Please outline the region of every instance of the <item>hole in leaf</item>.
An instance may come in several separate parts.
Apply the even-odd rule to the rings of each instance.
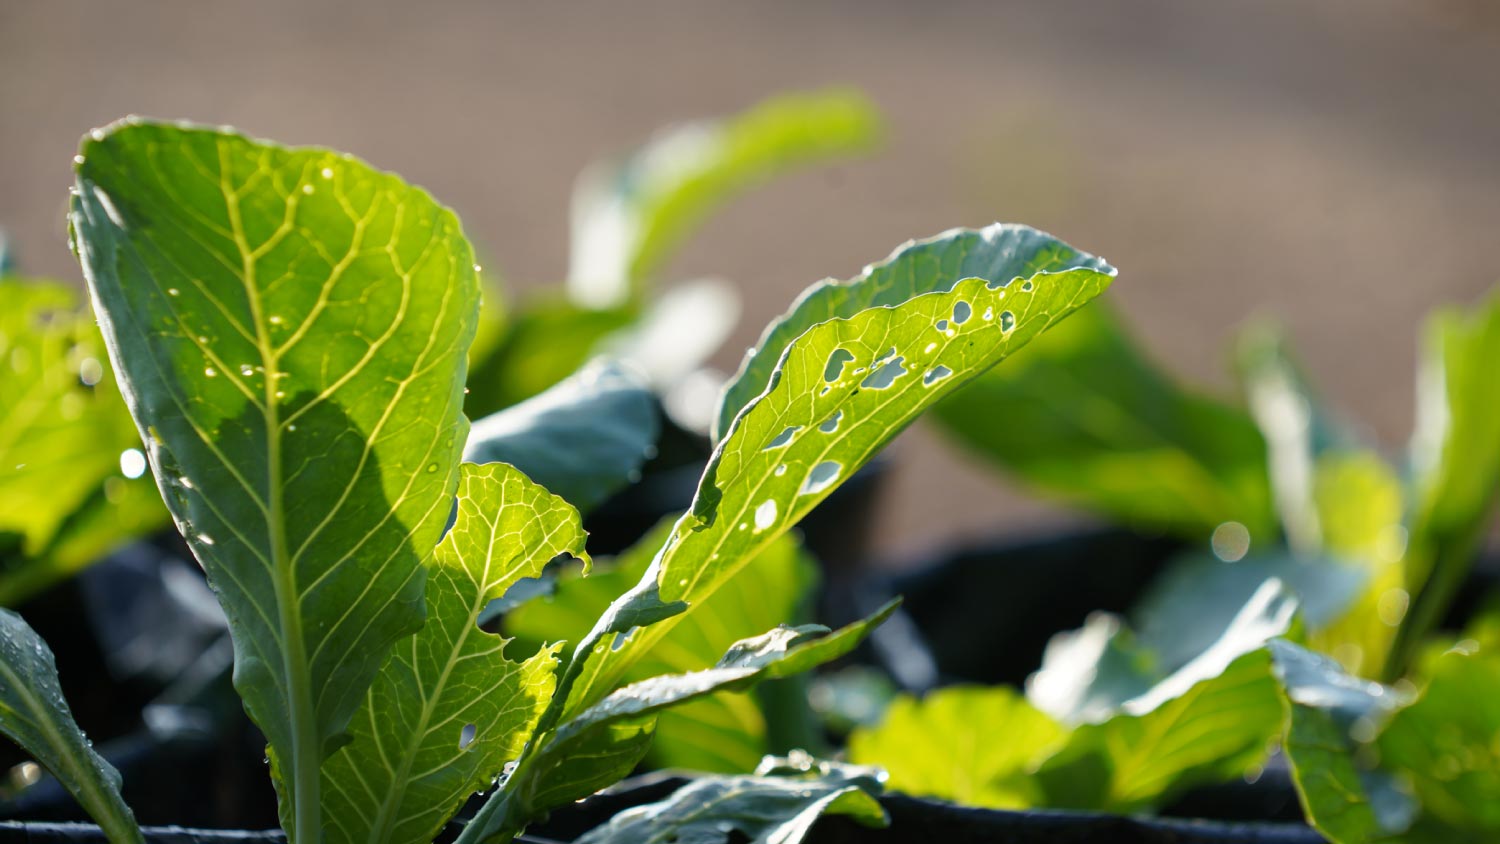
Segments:
[[[1024,292],[1030,292],[1034,289],[1034,285],[1031,280],[1027,280],[1022,284],[1021,289]]]
[[[854,355],[845,349],[837,348],[831,354],[825,367],[824,378],[827,382],[837,381],[841,375],[845,364],[854,360]]]
[[[952,370],[944,365],[938,365],[924,375],[923,382],[925,386],[929,386],[952,375]]]
[[[867,376],[861,384],[861,388],[878,389],[886,389],[899,377],[907,372],[903,362],[905,357],[897,356],[881,365]]]
[[[475,724],[469,723],[462,728],[458,744],[459,750],[467,750],[476,738],[477,728]]]
[[[968,321],[972,314],[972,308],[968,302],[964,301],[957,301],[953,307],[952,320],[954,324],[960,325]]]
[[[789,426],[762,449],[764,451],[785,447],[790,444],[796,432],[801,430],[801,426]]]
[[[945,319],[941,319],[936,322],[934,327],[941,332],[945,332],[948,328],[949,322]]]
[[[778,508],[774,499],[768,499],[760,504],[756,509],[754,515],[754,532],[759,533],[772,526],[777,518]]]
[[[799,491],[799,495],[810,495],[820,493],[834,484],[838,479],[843,466],[837,461],[825,461],[814,466],[807,476],[802,487]]]
[[[1014,328],[1015,324],[1015,318],[1013,313],[1007,310],[1000,313],[1000,324],[1003,331],[1008,332]]]
[[[838,428],[843,415],[843,411],[839,410],[826,420],[819,426],[819,430],[824,433],[834,433]]]

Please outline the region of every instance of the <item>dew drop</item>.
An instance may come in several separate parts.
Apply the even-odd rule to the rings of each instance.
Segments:
[[[204,371],[205,376],[210,377],[216,377],[217,372],[214,368],[210,367],[206,367]]]
[[[167,292],[169,296],[176,297],[180,295],[179,289],[175,288],[168,288]]]
[[[426,471],[429,473],[435,473],[438,469],[438,463],[432,463],[428,465]]]
[[[281,325],[283,322],[283,318],[279,315],[273,315],[268,318],[268,322],[272,325]]]
[[[120,472],[128,479],[140,478],[145,472],[147,468],[147,463],[144,453],[138,449],[130,448],[121,452],[119,459]]]
[[[314,187],[310,184],[306,184],[301,187],[301,192],[306,195],[310,195],[314,193]]]
[[[1007,310],[1000,313],[1000,325],[1003,331],[1008,332],[1014,329],[1015,323],[1015,318],[1013,313]]]
[[[240,367],[240,372],[242,376],[247,377],[253,376],[254,370],[252,366],[248,364],[242,364]]]
[[[95,386],[103,379],[103,367],[98,359],[91,357],[86,357],[79,363],[78,376],[81,383],[87,386]]]
[[[331,179],[333,176],[333,169],[325,167],[321,170],[321,174],[322,178],[327,179]]]
[[[994,312],[993,307],[987,307],[985,311],[982,316],[985,321],[989,321],[993,320],[994,316]]]
[[[81,165],[85,163],[85,157],[81,155],[75,155],[73,159],[74,163],[78,165]]]
[[[760,533],[773,525],[777,517],[777,505],[775,500],[769,499],[760,504],[756,509],[754,515],[755,533]]]
[[[788,468],[786,464],[781,464],[776,467],[773,474],[778,477],[784,476]]]

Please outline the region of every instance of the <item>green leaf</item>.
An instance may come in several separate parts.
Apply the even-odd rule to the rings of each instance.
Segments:
[[[1377,740],[1383,769],[1399,771],[1412,785],[1423,812],[1418,826],[1446,831],[1446,840],[1494,840],[1500,837],[1500,655],[1471,640],[1435,659],[1431,667],[1429,683],[1418,700],[1395,713]]]
[[[780,363],[762,394],[739,414],[713,454],[694,502],[639,585],[616,603],[617,610],[702,601],[766,545],[795,524],[929,406],[999,361],[1100,293],[1112,276],[1089,268],[1042,274],[1010,286],[975,277],[957,282],[944,274],[957,268],[950,265],[927,264],[919,288],[951,288],[946,292],[921,295],[891,307],[872,307],[849,318],[836,318],[812,326],[780,354]],[[587,660],[576,681],[563,683],[567,714],[574,714],[606,694],[631,663],[669,631],[671,625],[655,625],[631,634],[614,613],[585,640]],[[947,237],[988,239],[992,235],[961,233]],[[816,287],[799,301],[811,302],[825,287]],[[605,641],[607,636],[623,633],[626,640]]]
[[[0,731],[12,739],[64,785],[102,829],[111,844],[140,844],[143,839],[133,815],[119,794],[120,774],[94,751],[75,722],[61,691],[52,652],[18,614],[0,609]]]
[[[111,478],[120,478],[121,453],[141,443],[116,389],[104,346],[88,310],[80,305],[73,291],[57,283],[28,283],[9,278],[0,282],[0,468],[0,531],[21,534],[23,555],[42,556],[68,521]]]
[[[991,324],[1004,312],[1017,313],[1015,297],[1007,303],[1005,294],[1030,293],[1023,283],[1010,290],[1011,282],[1031,280],[1035,286],[1039,274],[1088,275],[1113,277],[1116,271],[1101,259],[1075,249],[1049,235],[1026,226],[997,223],[979,230],[955,229],[924,240],[912,240],[898,248],[884,261],[867,267],[860,275],[847,281],[826,280],[805,290],[787,313],[767,326],[758,345],[748,354],[739,371],[726,388],[715,428],[715,440],[722,439],[737,415],[772,384],[786,348],[813,326],[837,318],[849,319],[870,308],[899,306],[922,294],[950,292],[961,280],[983,278],[999,292],[987,292],[984,305],[991,309]],[[950,326],[955,331],[972,322],[956,320],[961,314],[944,314],[943,328],[934,328],[941,338]],[[969,317],[980,316],[979,302],[969,302]],[[827,366],[834,373],[836,362],[828,361]]]
[[[1500,489],[1500,372],[1492,365],[1500,356],[1500,295],[1499,291],[1472,313],[1440,310],[1429,319],[1418,384],[1417,428],[1413,438],[1411,458],[1417,501],[1411,523],[1405,587],[1411,596],[1411,610],[1387,666],[1387,677],[1397,677],[1419,650],[1420,643],[1450,604],[1470,570]]]
[[[508,465],[461,466],[457,519],[427,564],[427,623],[416,635],[399,644],[373,684],[351,726],[352,741],[323,764],[325,802],[324,835],[328,844],[424,844],[430,841],[470,794],[484,789],[521,750],[553,692],[556,647],[543,648],[525,662],[514,662],[503,655],[507,640],[479,629],[478,619],[485,606],[523,578],[539,576],[549,561],[564,553],[585,559],[584,534],[577,511]]]
[[[1308,822],[1335,844],[1367,844],[1371,842],[1407,840],[1401,835],[1410,825],[1416,808],[1408,795],[1397,789],[1391,779],[1357,756],[1359,746],[1373,737],[1390,714],[1406,702],[1391,689],[1346,675],[1336,661],[1282,640],[1270,642],[1275,674],[1283,689],[1287,724],[1283,746]]]
[[[1206,537],[1223,521],[1242,522],[1257,540],[1272,540],[1276,532],[1265,468],[1265,446],[1246,412],[1181,386],[1145,354],[1107,302],[1099,302],[1050,332],[1008,365],[989,372],[936,408],[934,418],[950,436],[971,452],[1055,498],[1143,528],[1165,530],[1190,538]]]
[[[673,842],[693,842],[697,844],[728,844],[733,841],[752,841],[761,844],[798,844],[822,815],[845,815],[868,827],[885,827],[889,821],[877,798],[882,789],[878,770],[798,758],[785,763],[769,757],[757,776],[699,777],[663,801],[627,810],[579,839],[579,844],[669,844]]]
[[[1112,712],[1087,712],[1093,722],[1080,724],[1061,749],[1039,767],[1036,774],[1048,806],[1130,812],[1159,805],[1190,786],[1233,778],[1263,760],[1282,722],[1281,704],[1265,647],[1266,641],[1287,631],[1292,623],[1297,601],[1273,581],[1256,592],[1218,642],[1144,691],[1118,703]],[[1047,673],[1073,671],[1086,675],[1087,666],[1046,665],[1032,681],[1029,697],[1044,712],[1052,711],[1053,698],[1037,693],[1038,687],[1050,684]],[[1066,722],[1070,712],[1050,712]]]
[[[713,599],[692,605],[672,630],[623,676],[632,682],[663,674],[677,674],[709,667],[734,643],[799,615],[816,573],[813,563],[793,538],[783,535],[724,583]],[[757,701],[745,693],[721,692],[708,697],[687,702],[660,714],[647,762],[653,767],[736,773],[751,771],[768,752],[766,717]],[[504,616],[504,629],[531,649],[548,640],[580,641],[613,599],[639,580],[673,528],[670,521],[661,524],[606,568],[599,564],[588,577],[563,577],[551,597],[529,601]]]
[[[535,817],[562,804],[536,802],[539,794],[564,803],[585,796],[596,786],[592,778],[574,788],[564,779],[566,761],[608,750],[618,739],[618,725],[636,724],[647,730],[658,712],[723,691],[743,691],[762,681],[792,676],[846,655],[893,612],[900,602],[896,599],[865,619],[834,631],[820,625],[784,626],[733,644],[713,667],[683,674],[655,676],[620,688],[578,715],[562,723],[537,755],[519,767],[500,792],[513,802],[513,819]]]
[[[1008,687],[953,686],[934,691],[919,699],[904,695],[896,697],[877,726],[857,729],[849,736],[848,755],[854,764],[884,767],[889,775],[888,788],[916,796],[933,797],[972,806],[1017,810],[1038,805],[1041,797],[1037,783],[1030,777],[1037,765],[1057,750],[1069,731]]]
[[[588,511],[629,482],[652,451],[659,432],[656,404],[648,385],[618,363],[601,358],[543,393],[474,423],[463,457],[474,463],[503,462],[517,467],[532,480],[582,510]]]
[[[729,120],[693,122],[668,128],[622,160],[599,162],[581,175],[573,199],[571,252],[568,285],[571,299],[589,308],[615,307],[641,297],[668,257],[718,206],[794,167],[864,151],[874,145],[880,129],[877,112],[866,99],[853,92],[829,91],[776,96]]]
[[[227,131],[129,120],[92,134],[82,145],[72,217],[74,238],[127,402],[147,440],[152,468],[173,516],[208,574],[228,617],[235,644],[235,685],[267,739],[295,844],[313,844],[320,834],[318,765],[341,743],[347,724],[395,642],[413,633],[422,623],[422,560],[436,545],[451,511],[467,424],[461,410],[466,350],[475,328],[478,294],[472,252],[454,216],[423,192],[345,155],[314,148],[287,149]]]

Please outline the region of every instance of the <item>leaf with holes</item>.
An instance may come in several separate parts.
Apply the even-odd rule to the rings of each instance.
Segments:
[[[622,812],[578,840],[579,844],[670,844],[677,841],[698,844],[729,844],[740,840],[770,844],[799,844],[823,815],[844,815],[867,827],[885,827],[890,821],[877,799],[883,789],[879,770],[829,762],[820,762],[801,757],[785,760],[768,757],[754,776],[700,778],[683,787],[664,800]]]
[[[143,838],[133,815],[119,794],[120,774],[92,749],[74,720],[61,691],[52,652],[18,614],[0,608],[0,731],[12,739],[65,786],[99,825],[111,844],[140,844]]]
[[[539,576],[549,561],[564,553],[585,559],[584,533],[576,510],[508,465],[461,466],[457,520],[427,564],[427,623],[416,636],[399,644],[373,684],[351,726],[352,741],[324,763],[325,840],[333,844],[418,844],[430,841],[467,796],[486,787],[520,751],[553,691],[556,646],[542,648],[524,662],[513,662],[503,655],[507,640],[481,630],[477,622],[484,608],[522,578]]]
[[[268,740],[289,833],[296,844],[313,844],[320,834],[318,765],[344,740],[347,724],[395,642],[417,630],[423,620],[422,561],[434,549],[450,514],[467,427],[461,410],[466,350],[474,332],[479,297],[472,252],[454,216],[422,191],[345,155],[317,148],[284,148],[227,131],[130,120],[94,132],[82,143],[71,220],[75,243],[124,395],[147,442],[150,464],[174,518],[207,572],[229,619],[235,647],[235,685]]]

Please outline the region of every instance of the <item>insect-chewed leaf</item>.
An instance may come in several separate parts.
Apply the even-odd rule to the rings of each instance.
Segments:
[[[800,296],[790,311],[770,324],[725,391],[715,429],[717,439],[729,431],[735,416],[771,384],[785,349],[812,326],[836,318],[850,318],[869,308],[898,306],[921,294],[950,291],[961,279],[982,278],[1013,296],[1009,303],[1002,302],[1006,293],[987,297],[993,304],[992,318],[1000,324],[1021,314],[1015,289],[1008,288],[1012,280],[1025,280],[1041,274],[1086,270],[1112,277],[1116,271],[1101,258],[1084,253],[1049,235],[1027,226],[997,223],[979,230],[955,229],[928,239],[907,242],[884,261],[867,267],[861,275],[847,281],[827,280],[811,287]],[[967,319],[959,310],[947,322],[961,332]],[[970,310],[971,316],[980,316],[980,310]]]
[[[51,651],[18,614],[0,608],[0,731],[11,738],[50,772],[67,788],[101,827],[111,844],[138,844],[143,840],[133,815],[119,794],[120,774],[92,749],[75,722],[63,697]]]
[[[980,232],[958,232],[907,249],[919,252],[952,240],[953,260],[913,261],[907,270],[920,280],[901,277],[905,290],[942,290],[812,325],[783,350],[762,394],[744,408],[718,446],[699,487],[692,510],[684,516],[638,587],[620,600],[587,643],[594,649],[573,688],[566,689],[568,713],[575,713],[606,695],[632,661],[669,630],[670,624],[655,624],[632,634],[617,622],[639,610],[703,600],[758,551],[801,519],[925,409],[1103,291],[1113,277],[1096,258],[1067,271],[1040,273],[1013,284],[1012,264],[994,258],[987,266],[958,260],[965,250],[956,244],[1010,243],[1006,255],[1019,251],[1016,229],[1001,227]],[[781,326],[814,319],[812,302],[833,301],[834,290],[879,305],[887,300],[864,293],[865,286],[815,286]],[[1032,252],[1078,254],[1028,228],[1022,242]],[[740,382],[757,374],[764,349],[747,363]],[[948,274],[988,268],[995,276],[958,279]],[[626,633],[628,641],[607,636]]]
[[[584,558],[584,534],[577,510],[506,464],[462,465],[457,520],[428,563],[427,604],[429,621],[417,635],[399,644],[367,694],[364,705],[351,724],[352,742],[333,755],[322,767],[326,794],[325,839],[331,844],[415,844],[430,841],[468,795],[486,786],[521,749],[553,690],[556,647],[543,648],[522,664],[506,659],[503,653],[507,640],[479,629],[477,622],[485,606],[523,578],[539,576],[549,561],[564,553]]]
[[[284,803],[297,805],[301,835],[316,835],[317,765],[333,749],[394,642],[414,632],[422,621],[422,560],[435,547],[450,513],[467,426],[461,410],[466,351],[475,329],[478,295],[472,252],[454,216],[422,191],[345,155],[314,148],[288,149],[221,130],[129,120],[92,133],[82,146],[71,219],[75,242],[124,394],[145,439],[160,490],[227,610],[235,645],[235,682],[248,711],[269,739],[276,772],[299,787],[281,789]]]
[[[882,776],[878,769],[800,759],[784,761],[767,757],[756,776],[700,777],[665,800],[626,811],[579,839],[580,844],[665,844],[690,841],[696,844],[722,844],[742,840],[780,844],[798,844],[822,815],[845,815],[868,827],[885,827],[889,819],[877,799],[882,789]]]

